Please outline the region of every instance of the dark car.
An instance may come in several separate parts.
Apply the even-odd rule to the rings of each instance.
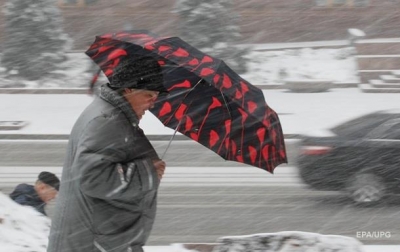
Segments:
[[[378,111],[347,122],[330,129],[332,135],[327,137],[302,136],[301,147],[298,164],[301,179],[312,188],[319,190],[343,190],[357,203],[377,202],[387,195],[400,193],[400,110]]]

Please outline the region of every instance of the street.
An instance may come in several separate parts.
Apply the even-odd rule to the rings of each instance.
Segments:
[[[201,243],[214,242],[221,236],[287,231],[303,231],[350,236],[360,240],[365,244],[400,244],[400,232],[398,227],[400,223],[399,198],[394,196],[381,204],[365,207],[353,205],[344,195],[336,192],[324,192],[307,189],[297,175],[295,160],[297,150],[295,140],[289,140],[287,145],[290,164],[278,166],[273,175],[257,168],[234,162],[226,161],[200,145],[191,141],[174,141],[165,156],[168,166],[159,191],[159,204],[157,216],[152,234],[147,245],[164,245],[172,243]],[[34,182],[38,173],[42,170],[48,170],[60,175],[67,140],[2,140],[0,146],[0,162],[1,182],[9,186],[3,192],[9,192],[14,182]],[[166,141],[152,141],[161,156],[168,143]]]
[[[67,140],[8,140],[0,139],[0,166],[62,166],[67,145]],[[227,161],[202,145],[192,140],[174,140],[168,149],[163,158],[169,166],[243,166],[243,164],[235,162]],[[294,165],[298,150],[296,145],[299,140],[293,139],[285,140],[289,164]],[[160,157],[163,155],[168,145],[168,141],[152,141],[153,145]]]
[[[182,141],[174,140],[163,158],[167,164],[167,175],[164,182],[170,184],[180,183],[180,184],[212,182],[217,183],[240,183],[248,181],[254,183],[265,184],[265,179],[270,180],[275,177],[263,170],[240,163],[225,160],[210,150],[199,144],[193,141]],[[0,140],[0,190],[8,191],[19,183],[34,183],[39,172],[45,170],[55,173],[57,176],[61,176],[61,170],[67,145],[67,140]],[[296,175],[293,170],[297,153],[297,149],[296,145],[298,140],[291,139],[286,141],[286,145],[290,169],[281,169],[281,167],[288,167],[287,163],[280,165],[276,170],[278,174],[283,173],[284,180],[279,180],[279,183],[297,183]],[[169,141],[151,141],[160,156],[164,153]],[[220,169],[209,169],[213,174],[212,180],[204,174],[199,178],[199,174],[203,172],[203,169],[195,169],[192,167],[215,167]],[[223,175],[228,173],[232,168],[236,169],[236,177]],[[245,177],[247,180],[237,180],[238,176]],[[260,179],[259,174],[265,175]],[[230,170],[222,170],[220,168],[226,168]],[[191,178],[188,183],[189,176]]]
[[[205,243],[215,242],[218,237],[232,235],[241,235],[285,231],[305,231],[326,234],[345,235],[359,239],[365,244],[400,244],[400,234],[399,227],[400,213],[399,209],[400,201],[396,198],[389,199],[386,203],[369,207],[355,206],[341,194],[333,192],[323,192],[308,190],[304,186],[288,187],[277,186],[253,187],[246,185],[242,186],[223,186],[213,187],[207,186],[189,187],[185,186],[179,187],[161,186],[159,193],[159,205],[156,221],[148,245],[163,245],[173,243]]]

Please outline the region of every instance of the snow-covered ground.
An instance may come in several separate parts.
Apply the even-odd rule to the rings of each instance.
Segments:
[[[283,89],[271,90],[263,90],[267,102],[278,114],[285,134],[330,134],[326,130],[344,121],[378,110],[399,108],[399,94],[393,93],[363,93],[357,88],[338,88],[322,93],[293,93]],[[28,123],[24,128],[17,130],[0,131],[0,134],[69,134],[74,122],[86,106],[92,101],[93,97],[86,95],[51,95],[19,94],[8,95],[0,94],[0,115],[1,121],[24,121]],[[141,122],[141,125],[147,135],[169,135],[173,133],[172,129],[163,126],[160,121],[148,111]]]
[[[1,193],[0,194],[0,251],[5,252],[38,252],[45,251],[48,241],[47,237],[50,229],[50,219],[49,219],[38,212],[35,209],[28,206],[21,206],[13,201],[7,196]]]
[[[267,51],[258,45],[248,56],[248,72],[241,75],[251,83],[257,85],[283,84],[285,79],[299,79],[303,80],[320,79],[330,80],[337,83],[358,83],[358,78],[356,69],[357,65],[354,56],[354,47],[345,47],[336,49],[291,48],[279,50],[271,50]],[[38,88],[45,87],[49,88],[60,87],[87,87],[90,79],[96,68],[92,64],[90,59],[82,52],[78,53],[68,53],[68,61],[64,62],[61,67],[64,70],[54,73],[61,77],[50,79],[46,79],[39,82],[29,81],[21,81],[19,82],[29,88]],[[5,69],[0,67],[0,87],[12,87],[15,80],[4,79],[2,73]]]
[[[277,51],[253,51],[249,56],[249,69],[248,73],[242,75],[245,79],[254,84],[260,85],[277,84],[283,84],[285,79],[308,80],[322,79],[331,81],[337,83],[358,83],[357,66],[354,56],[354,48],[349,47],[338,49],[314,49],[310,48],[288,49]]]

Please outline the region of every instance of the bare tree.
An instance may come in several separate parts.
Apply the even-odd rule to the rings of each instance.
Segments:
[[[239,27],[237,23],[239,16],[233,9],[233,3],[229,0],[177,0],[174,8],[174,12],[178,13],[182,21],[179,28],[181,37],[194,46],[211,55],[222,59],[227,62],[229,66],[239,72],[246,72],[246,60],[244,56],[248,53],[248,49],[236,45],[237,41],[240,41],[241,36]]]

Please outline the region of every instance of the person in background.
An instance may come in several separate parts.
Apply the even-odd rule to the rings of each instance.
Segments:
[[[38,178],[34,185],[24,184],[19,184],[13,191],[9,196],[14,201],[21,205],[24,205],[33,207],[39,212],[49,217],[50,211],[46,212],[46,208],[47,209],[51,210],[45,206],[48,204],[52,204],[56,199],[60,185],[60,181],[55,174],[50,172],[44,171],[38,175]]]
[[[166,164],[158,155],[138,124],[146,111],[154,106],[155,101],[160,93],[167,93],[160,65],[152,57],[138,56],[124,56],[118,59],[118,64],[109,78],[111,82],[101,86],[100,93],[78,118],[71,132],[64,165],[60,190],[52,223],[49,240],[48,252],[75,252],[79,251],[92,252],[104,251],[123,252],[141,252],[150,234],[155,218],[156,212],[158,187],[165,170]]]

